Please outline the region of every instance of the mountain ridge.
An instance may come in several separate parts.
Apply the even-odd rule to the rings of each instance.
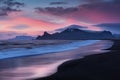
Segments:
[[[48,34],[50,33],[44,32],[45,33],[41,36],[39,36],[35,39],[42,40],[73,40],[88,39],[113,39],[114,38],[111,32],[109,31],[94,31],[96,32],[92,31],[94,32],[90,32],[83,30],[82,30],[78,28],[69,28],[68,26],[68,28],[62,31],[63,32],[59,32],[52,34]]]

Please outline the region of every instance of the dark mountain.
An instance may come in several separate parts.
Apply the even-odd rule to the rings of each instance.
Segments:
[[[43,32],[45,33],[41,36],[39,36],[35,39],[44,40],[73,40],[88,39],[113,39],[114,38],[111,32],[107,31],[100,31],[102,32],[98,31],[93,31],[93,32],[81,30],[77,28],[68,28],[63,31],[59,33],[50,34],[46,32]]]
[[[120,34],[114,34],[114,36],[116,39],[120,39]]]

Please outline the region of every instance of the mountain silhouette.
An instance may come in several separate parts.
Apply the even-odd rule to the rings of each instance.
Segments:
[[[82,30],[81,29],[72,27],[73,28],[68,28],[59,33],[58,32],[53,34],[48,34],[50,33],[44,32],[45,33],[41,36],[39,36],[35,39],[42,40],[73,40],[88,39],[113,39],[114,38],[111,32],[109,31],[90,31],[92,32],[88,31]]]

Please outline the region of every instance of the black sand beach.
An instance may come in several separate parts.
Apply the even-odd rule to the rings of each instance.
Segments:
[[[50,76],[45,78],[35,79],[33,80],[120,80],[120,40],[114,40],[114,45],[110,48],[108,49],[111,50],[111,51],[104,54],[97,54],[84,57],[86,58],[75,60],[70,61],[63,63],[60,67],[59,65],[58,71],[54,74]]]

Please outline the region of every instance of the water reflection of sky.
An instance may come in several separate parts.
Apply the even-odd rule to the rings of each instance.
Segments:
[[[107,51],[105,50],[101,50],[103,49],[111,47],[112,43],[111,41],[100,41],[98,42],[87,46],[83,46],[77,49],[67,51],[56,53],[41,55],[31,56],[27,57],[15,58],[12,59],[0,60],[0,80],[23,80],[32,78],[43,77],[50,75],[56,72],[57,71],[57,67],[64,62],[69,60],[81,58],[85,56],[86,55],[97,54],[102,53]]]

